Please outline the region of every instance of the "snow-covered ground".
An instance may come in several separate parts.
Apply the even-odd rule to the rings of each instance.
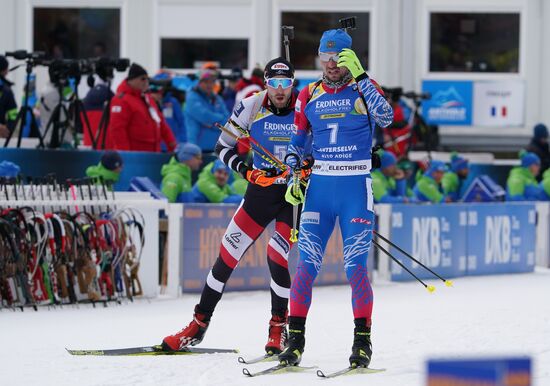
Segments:
[[[243,365],[237,363],[237,354],[223,354],[191,356],[123,357],[70,357],[63,348],[112,348],[156,344],[167,334],[175,332],[189,322],[198,295],[187,295],[179,299],[140,300],[135,303],[94,308],[86,306],[24,312],[4,310],[0,311],[0,385],[316,385],[320,382],[342,385],[365,384],[370,386],[425,385],[425,362],[427,358],[442,357],[497,355],[531,355],[534,361],[534,386],[550,385],[550,270],[538,270],[532,274],[466,278],[456,280],[454,288],[445,288],[442,283],[433,282],[439,289],[431,295],[417,283],[376,283],[373,335],[374,354],[371,366],[387,368],[385,373],[344,377],[334,381],[318,379],[313,372],[246,378],[241,371]],[[327,372],[346,366],[352,339],[352,319],[349,288],[345,286],[316,288],[307,327],[303,365],[317,365]],[[220,303],[202,347],[240,348],[240,355],[251,357],[262,353],[269,319],[269,292],[227,293]],[[271,366],[265,363],[247,366],[254,371]]]

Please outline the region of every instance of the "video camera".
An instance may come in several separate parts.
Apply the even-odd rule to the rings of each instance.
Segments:
[[[17,60],[25,60],[32,61],[36,65],[42,64],[46,59],[46,55],[43,51],[29,52],[25,50],[18,50],[11,52],[6,52],[5,55],[7,57],[12,57]]]
[[[129,59],[125,58],[116,59],[105,57],[97,57],[99,58],[79,59],[56,59],[44,64],[49,67],[49,73],[51,82],[55,84],[62,83],[69,78],[75,78],[79,79],[83,75],[91,75],[96,74],[101,78],[105,80],[112,79],[114,76],[114,71],[124,71],[129,67],[130,63]]]

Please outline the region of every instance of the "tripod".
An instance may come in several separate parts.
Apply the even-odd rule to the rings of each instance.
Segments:
[[[110,109],[111,105],[112,95],[110,91],[111,87],[112,78],[108,76],[107,81],[108,98],[104,107],[100,121],[97,130],[95,138],[91,135],[90,137],[92,141],[93,149],[104,149],[107,136],[107,130],[109,125],[110,117]]]
[[[18,136],[17,147],[20,148],[23,134],[23,130],[27,123],[27,116],[30,116],[30,132],[37,134],[39,141],[39,148],[45,148],[43,137],[40,133],[36,119],[31,108],[28,104],[30,89],[30,81],[33,65],[32,59],[26,59],[26,79],[25,90],[24,103],[18,113],[10,131],[10,133],[3,146],[7,148],[15,130],[19,125],[20,128]]]
[[[46,138],[50,129],[52,129],[51,138],[48,147],[51,148],[58,148],[61,144],[61,140],[65,137],[67,129],[70,124],[69,119],[69,112],[65,102],[67,102],[63,97],[63,90],[65,85],[64,81],[59,80],[59,81],[55,83],[59,99],[55,107],[53,108],[52,113],[45,127],[43,137]],[[49,109],[42,99],[42,103],[47,110]],[[62,135],[60,137],[60,131]]]

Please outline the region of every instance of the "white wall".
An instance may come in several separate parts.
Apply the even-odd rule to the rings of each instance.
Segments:
[[[517,128],[491,129],[475,127],[443,127],[441,131],[449,137],[458,136],[463,141],[479,142],[478,136],[488,137],[491,142],[498,136],[503,143],[506,137],[512,145],[526,140],[534,123],[541,121],[550,123],[550,110],[547,106],[547,92],[550,88],[550,73],[547,69],[550,58],[550,0],[463,0],[456,2],[445,0],[183,0],[0,0],[2,12],[0,26],[0,51],[20,49],[32,50],[32,6],[73,7],[116,7],[121,9],[121,54],[143,65],[151,72],[155,72],[160,66],[160,38],[165,37],[232,37],[249,39],[249,67],[265,63],[279,53],[280,31],[280,15],[283,10],[371,12],[371,26],[369,71],[381,84],[420,90],[422,79],[522,79],[526,85],[526,125]],[[428,61],[429,10],[464,11],[512,11],[521,13],[520,74],[431,74],[427,71]],[[15,77],[18,93],[25,73],[19,69]],[[308,76],[319,73],[315,71],[297,74]]]

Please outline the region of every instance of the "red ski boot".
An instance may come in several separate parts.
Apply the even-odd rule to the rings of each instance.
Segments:
[[[279,316],[273,315],[269,323],[269,330],[268,341],[265,347],[266,352],[268,355],[272,355],[281,353],[285,348],[287,344],[288,337],[287,326],[287,320],[286,316]]]
[[[205,313],[200,311],[198,305],[195,308],[195,312],[193,316],[193,320],[189,323],[189,325],[175,334],[164,338],[162,344],[163,350],[170,351],[179,351],[188,346],[193,346],[199,344],[202,340],[210,323],[211,314]]]

